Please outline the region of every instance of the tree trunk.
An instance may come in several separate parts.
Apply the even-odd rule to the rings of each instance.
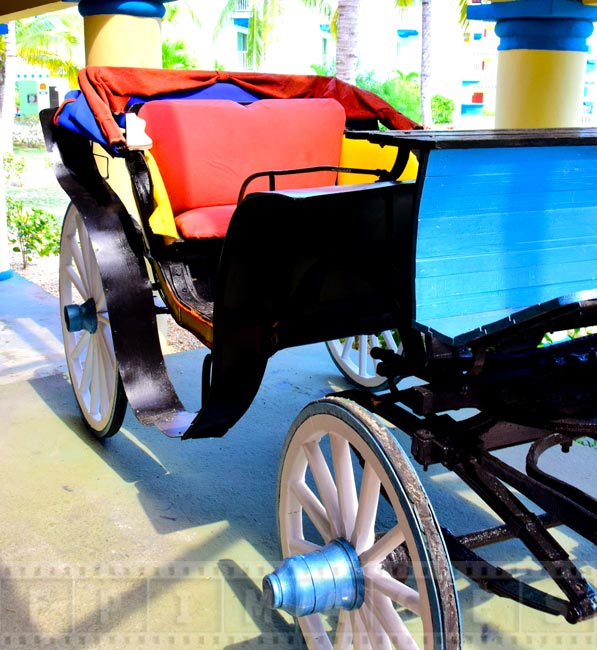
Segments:
[[[6,71],[5,68],[5,52],[3,48],[0,51],[0,125],[1,123],[3,113],[2,109],[4,100],[5,76]]]
[[[356,73],[358,60],[359,42],[359,37],[358,33],[360,0],[338,0],[337,34],[336,61],[336,76],[343,81],[354,84],[356,80]]]
[[[422,125],[427,128],[432,127],[431,98],[432,91],[431,86],[431,10],[432,0],[422,0],[422,22],[421,45],[421,74],[420,79]]]

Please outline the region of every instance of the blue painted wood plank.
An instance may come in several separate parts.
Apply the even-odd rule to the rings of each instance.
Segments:
[[[540,302],[545,302],[567,294],[582,291],[588,291],[597,289],[597,282],[576,281],[576,282],[547,287],[524,287],[515,292],[511,290],[505,291],[497,290],[478,294],[463,293],[459,295],[448,295],[439,293],[433,296],[428,296],[428,301],[423,305],[418,306],[415,321],[424,323],[431,319],[438,319],[464,315],[468,316],[489,311],[497,311],[519,309],[530,307]],[[483,307],[489,307],[485,311]]]
[[[449,229],[438,228],[429,238],[429,242],[419,242],[420,246],[425,245],[425,249],[419,255],[419,260],[424,261],[437,259],[441,260],[453,257],[469,257],[495,255],[503,253],[505,242],[508,246],[509,254],[526,253],[534,251],[545,250],[546,255],[558,256],[560,251],[571,248],[582,247],[591,248],[595,245],[597,234],[593,233],[571,233],[572,226],[567,226],[567,231],[576,236],[565,237],[559,232],[549,233],[545,239],[532,239],[537,232],[523,233],[520,241],[513,238],[507,242],[500,231],[486,232],[473,232],[469,230],[466,240],[458,233],[454,233]]]
[[[569,171],[580,172],[597,159],[597,146],[569,146],[535,147],[529,147],[449,149],[445,150],[437,150],[430,152],[430,160],[433,166],[428,168],[426,175],[438,176],[440,175],[453,177],[469,174],[473,169],[477,174],[501,173],[510,172],[516,175],[525,170],[537,170],[540,175],[544,172],[538,170],[563,168]],[[527,164],[521,167],[521,161]]]
[[[467,232],[494,233],[507,237],[509,241],[519,239],[535,240],[544,238],[542,232],[552,228],[566,237],[574,236],[578,231],[595,232],[595,206],[575,206],[569,209],[546,209],[535,204],[527,211],[502,209],[496,210],[488,208],[449,213],[445,209],[428,212],[420,219],[419,232],[422,237],[435,237],[436,231],[452,229],[454,236],[464,236]]]
[[[516,287],[509,286],[504,288],[495,274],[483,285],[479,284],[473,273],[469,277],[465,277],[465,281],[459,282],[456,289],[454,283],[437,281],[422,283],[416,281],[417,296],[424,294],[424,302],[417,302],[416,320],[422,321],[428,318],[441,318],[473,313],[525,307],[574,292],[597,289],[597,278],[581,278],[553,284],[529,284],[522,283]],[[475,285],[475,290],[470,289]]]
[[[433,319],[454,319],[452,323],[461,322],[460,316],[492,312],[496,315],[504,310],[520,309],[576,292],[597,288],[597,146],[565,147],[556,146],[497,149],[456,149],[431,151],[426,171],[419,213],[415,286],[416,296],[416,321],[423,322]]]
[[[524,245],[514,246],[509,254],[505,255],[494,242],[491,249],[485,249],[482,241],[474,255],[467,255],[465,250],[461,256],[436,255],[426,258],[417,260],[417,279],[422,280],[428,278],[457,275],[480,272],[490,272],[523,269],[531,267],[562,267],[562,276],[566,276],[569,271],[572,276],[575,272],[570,267],[582,262],[588,262],[594,264],[597,270],[597,237],[592,237],[591,241],[579,239],[573,241],[569,244],[549,247],[539,251],[530,247],[528,243]]]
[[[556,310],[571,305],[578,305],[584,301],[597,300],[597,290],[573,293],[526,308],[515,310],[501,310],[470,315],[458,316],[441,319],[430,319],[423,323],[415,323],[415,327],[423,332],[429,332],[447,343],[459,345],[467,343],[491,333],[505,329],[519,323],[523,323],[538,315],[552,313]]]
[[[438,218],[478,212],[499,214],[506,212],[520,213],[529,210],[536,210],[543,206],[548,206],[553,209],[571,210],[577,208],[589,208],[594,205],[594,199],[597,193],[597,174],[593,176],[586,176],[582,182],[584,186],[577,180],[567,183],[568,187],[557,190],[555,188],[533,189],[534,178],[530,177],[522,182],[520,178],[515,182],[506,182],[502,185],[490,184],[487,179],[479,183],[470,182],[458,188],[448,187],[448,183],[436,183],[433,178],[425,183],[426,197],[426,209],[431,214],[436,213]],[[455,179],[454,183],[462,184],[461,179]]]

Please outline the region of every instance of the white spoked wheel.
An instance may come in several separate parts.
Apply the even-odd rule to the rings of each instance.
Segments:
[[[371,357],[371,348],[376,347],[385,347],[399,354],[403,352],[398,330],[386,330],[379,334],[361,335],[327,341],[326,346],[336,366],[353,385],[370,390],[384,389],[387,384],[386,378],[378,375],[376,371],[378,360]]]
[[[455,650],[461,647],[460,619],[452,572],[440,531],[428,499],[412,466],[389,431],[368,412],[349,400],[331,396],[308,405],[295,420],[286,439],[280,472],[278,517],[282,551],[285,558],[303,559],[306,554],[319,555],[323,546],[340,539],[358,561],[364,598],[360,607],[349,610],[340,608],[298,617],[298,621],[309,649],[383,648],[437,650]]]
[[[117,365],[106,301],[99,269],[88,232],[77,209],[72,204],[68,207],[63,223],[60,246],[59,285],[61,316],[65,353],[71,381],[78,405],[87,426],[94,435],[100,438],[109,437],[118,431],[122,425],[127,403]]]

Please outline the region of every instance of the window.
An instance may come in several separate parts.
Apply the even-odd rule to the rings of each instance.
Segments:
[[[249,69],[250,67],[247,57],[248,45],[248,36],[246,32],[241,31],[237,31],[237,50],[239,58],[239,64],[241,69],[244,70]]]

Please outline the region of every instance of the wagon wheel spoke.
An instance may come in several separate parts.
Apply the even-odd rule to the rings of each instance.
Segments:
[[[371,357],[371,350],[376,347],[381,347],[402,354],[402,348],[400,336],[397,330],[386,330],[376,334],[366,334],[339,339],[327,341],[326,346],[333,362],[347,380],[358,387],[374,391],[387,387],[387,379],[377,374],[378,360]]]
[[[70,205],[65,216],[62,231],[60,249],[59,281],[64,347],[70,378],[78,405],[86,425],[94,435],[101,438],[112,435],[119,430],[123,420],[127,403],[119,373],[114,348],[106,299],[101,277],[90,237],[83,221],[75,207]],[[64,312],[68,306],[68,321]]]
[[[298,589],[303,602],[312,602],[305,615],[298,615],[298,621],[309,648],[355,648],[423,650],[459,650],[460,632],[457,599],[450,566],[439,527],[410,461],[386,429],[364,409],[344,398],[329,397],[309,404],[295,420],[285,442],[279,477],[278,517],[282,550],[285,558],[301,555],[301,565],[312,571],[308,589],[290,583],[289,590]],[[329,557],[333,579],[319,584],[319,569],[321,556]],[[285,608],[283,588],[277,606]],[[318,608],[317,602],[331,603]],[[334,566],[341,567],[336,575]],[[318,599],[312,598],[310,588]]]

